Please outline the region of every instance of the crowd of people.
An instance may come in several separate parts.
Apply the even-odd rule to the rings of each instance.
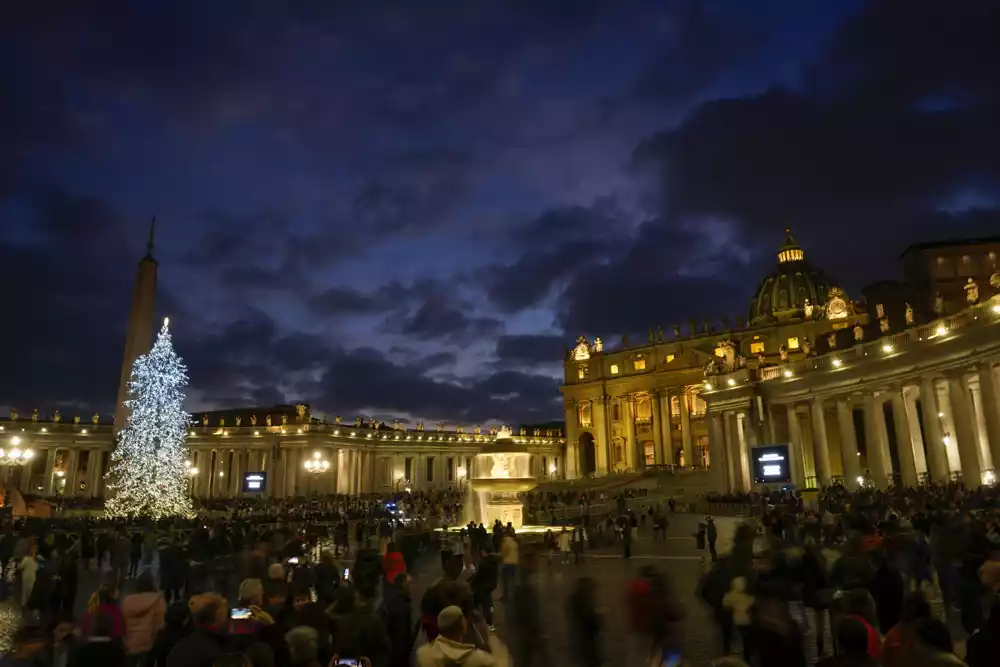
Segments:
[[[550,654],[536,571],[580,565],[592,549],[613,548],[629,559],[640,533],[651,534],[651,542],[666,538],[679,507],[672,501],[626,507],[622,493],[614,502],[589,504],[572,523],[537,535],[519,534],[510,526],[469,523],[459,530],[439,531],[442,526],[461,525],[462,494],[449,491],[375,498],[337,496],[268,502],[220,501],[205,504],[198,519],[123,523],[90,518],[5,521],[0,538],[0,596],[21,610],[24,648],[34,646],[32,660],[40,667],[75,667],[100,663],[105,667],[325,667],[331,663],[359,667],[504,667],[561,662],[597,667],[607,662],[598,582],[584,575],[574,578],[565,609],[571,656]],[[828,489],[818,494],[772,493],[726,499],[755,509],[720,554],[718,525],[711,515],[699,521],[692,538],[706,565],[694,600],[681,600],[666,570],[647,564],[637,567],[624,592],[631,639],[643,661],[656,666],[689,664],[684,619],[693,604],[704,604],[717,630],[719,665],[802,666],[818,660],[824,667],[995,665],[1000,652],[1000,494],[990,486],[973,491],[952,485],[887,491]],[[437,579],[418,596],[411,585],[419,568]],[[76,599],[82,582],[100,582],[84,604]]]

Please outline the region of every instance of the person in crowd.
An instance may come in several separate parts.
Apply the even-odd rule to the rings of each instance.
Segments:
[[[389,636],[383,619],[372,610],[370,602],[361,597],[354,586],[346,585],[338,588],[334,605],[327,613],[330,619],[333,649],[334,654],[342,658],[368,658],[374,667],[385,667],[391,650]]]
[[[308,627],[316,633],[317,651],[317,659],[321,665],[327,665],[333,656],[333,650],[329,619],[326,615],[324,607],[317,602],[309,602],[297,610],[294,617],[293,628]]]
[[[472,621],[480,625],[478,629],[487,639],[489,650],[483,650],[463,641],[469,631],[469,621],[460,607],[452,605],[441,610],[436,620],[436,624],[440,632],[433,642],[420,647],[416,653],[416,667],[509,667],[510,657],[506,647],[486,626],[485,620],[478,616]]]
[[[191,630],[190,620],[191,614],[189,606],[185,602],[177,601],[168,606],[165,613],[164,626],[159,632],[148,656],[148,667],[166,667],[168,656],[178,642],[186,636]]]
[[[874,569],[874,574],[868,589],[874,600],[879,629],[884,632],[889,630],[899,622],[902,611],[905,593],[905,585],[902,575],[894,568],[890,566],[888,559],[881,553],[873,553],[872,558]]]
[[[83,641],[77,648],[72,659],[72,663],[81,667],[92,665],[103,667],[126,667],[126,653],[120,637],[113,634],[115,620],[107,614],[99,612],[92,616],[90,624],[90,631]]]
[[[602,641],[603,620],[597,606],[597,594],[596,581],[589,577],[579,577],[575,583],[567,601],[567,616],[570,635],[570,645],[576,664],[582,667],[599,667],[604,664]]]
[[[318,659],[319,643],[318,634],[315,629],[305,626],[299,626],[287,632],[284,639],[288,647],[290,662],[290,667],[326,667],[326,665],[321,665]]]
[[[81,629],[84,636],[89,636],[92,632],[91,627],[93,619],[98,615],[102,615],[111,620],[111,636],[120,640],[124,635],[125,628],[123,614],[118,602],[118,588],[116,584],[102,584],[89,600],[82,620]]]
[[[537,569],[537,555],[532,551],[525,551],[521,558],[520,570],[517,583],[515,584],[513,604],[507,607],[507,623],[512,632],[517,664],[524,667],[539,666],[545,664],[547,642],[541,616],[540,600],[535,576]]]
[[[499,561],[492,549],[492,543],[488,540],[483,540],[478,567],[469,582],[472,591],[474,607],[483,614],[489,628],[493,630],[494,617],[493,596],[497,586],[500,567]]]
[[[500,601],[506,602],[512,594],[517,576],[520,557],[520,547],[514,534],[505,532],[499,545],[500,558],[501,590]]]
[[[37,543],[33,541],[29,544],[26,554],[20,560],[18,567],[20,573],[21,583],[20,603],[23,608],[28,609],[31,596],[36,580],[37,575],[39,568]]]
[[[868,647],[868,628],[861,620],[854,618],[844,618],[836,627],[835,641],[838,651],[837,655],[822,659],[817,663],[817,667],[879,667],[880,663],[869,654]]]
[[[219,657],[214,663],[212,667],[255,667],[250,658],[241,653],[228,653]]]
[[[908,667],[958,667],[966,664],[954,653],[954,646],[949,630],[944,623],[934,618],[922,618],[915,626],[916,643],[908,661],[904,664]]]
[[[193,596],[188,603],[191,613],[192,631],[177,642],[167,656],[166,667],[212,667],[216,660],[231,651],[229,642],[225,632],[228,619],[228,607],[225,599],[217,593],[211,592]]]
[[[712,562],[714,563],[718,561],[718,555],[716,547],[718,536],[718,530],[713,517],[708,515],[706,518],[706,538]]]
[[[33,661],[33,667],[78,667],[75,663],[75,655],[78,642],[75,635],[75,628],[71,616],[65,614],[56,617],[51,621],[47,629],[46,641],[41,650],[35,657]]]
[[[883,639],[883,662],[886,667],[904,667],[907,663],[916,640],[915,629],[918,622],[925,618],[931,617],[931,609],[923,593],[915,592],[908,597],[904,603],[900,621],[889,629]]]
[[[119,529],[116,539],[110,544],[110,561],[116,585],[120,586],[128,576],[132,547],[132,543],[124,529]]]
[[[394,542],[390,541],[385,544],[382,566],[386,582],[393,583],[398,575],[406,572],[406,564],[401,553],[398,550]]]
[[[130,546],[128,576],[130,578],[135,578],[139,576],[140,564],[142,559],[143,547],[145,536],[143,532],[137,531],[130,537]]]
[[[747,592],[747,577],[737,576],[732,579],[731,588],[723,597],[722,602],[723,607],[731,614],[733,625],[741,636],[744,660],[750,662],[752,651],[752,627],[751,610],[755,598]]]
[[[157,589],[151,571],[145,569],[136,581],[135,592],[125,597],[122,603],[122,611],[124,622],[124,645],[131,665],[145,664],[145,659],[164,623],[166,608],[166,603],[161,592]]]
[[[781,590],[764,589],[759,590],[755,598],[752,648],[756,658],[756,664],[772,667],[805,667],[807,663],[804,651],[801,630],[790,614],[789,608]]]
[[[384,619],[391,649],[387,667],[409,667],[410,663],[411,650],[415,639],[411,595],[412,579],[409,574],[402,572],[397,575],[391,586],[385,589],[383,600],[383,607]]]
[[[994,599],[985,623],[977,632],[967,639],[965,660],[969,667],[991,667],[1000,662],[1000,599]]]

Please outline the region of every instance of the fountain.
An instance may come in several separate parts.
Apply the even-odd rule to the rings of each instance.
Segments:
[[[475,457],[474,470],[476,475],[470,479],[470,487],[478,502],[478,516],[472,518],[490,527],[497,519],[505,526],[509,523],[516,529],[523,529],[523,504],[516,494],[534,489],[539,483],[530,471],[530,455],[525,446],[514,442],[510,429],[503,425],[493,442],[484,443]]]

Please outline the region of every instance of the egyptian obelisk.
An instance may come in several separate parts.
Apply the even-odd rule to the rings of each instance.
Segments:
[[[153,339],[153,326],[158,263],[153,256],[156,217],[151,220],[146,254],[138,263],[126,336],[123,360],[115,410],[114,428],[116,432],[123,427],[128,416],[124,403],[128,396],[128,384],[135,359],[151,350]]]

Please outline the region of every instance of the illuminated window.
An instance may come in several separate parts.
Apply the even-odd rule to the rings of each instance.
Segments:
[[[639,371],[644,370],[646,366],[646,360],[640,356],[635,359],[634,364],[635,370]]]
[[[763,341],[753,341],[750,346],[750,350],[751,354],[760,354],[764,353],[765,349],[765,345]]]
[[[589,366],[585,364],[578,365],[578,379],[585,379],[589,377]]]
[[[796,337],[789,337],[788,340],[788,349],[792,350],[797,349],[800,347],[799,343],[799,339]]]
[[[617,375],[619,372],[619,368],[617,364],[611,364],[610,369],[610,373],[613,375]]]
[[[671,417],[680,417],[680,397],[675,395],[671,397],[670,402]]]
[[[670,363],[674,360],[675,356],[674,354],[669,354],[667,355],[666,355],[664,363]]]
[[[584,401],[579,404],[578,413],[579,421],[579,425],[585,427],[591,426],[591,403],[588,401]]]

